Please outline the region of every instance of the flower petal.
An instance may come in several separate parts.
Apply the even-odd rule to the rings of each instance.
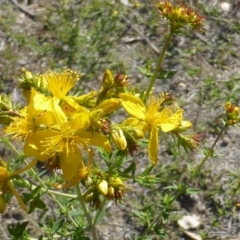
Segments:
[[[179,127],[182,121],[182,116],[183,110],[180,109],[175,112],[175,113],[170,116],[165,118],[163,122],[157,125],[158,126],[160,127],[163,132],[168,132],[173,130]],[[159,113],[164,115],[164,111],[166,110],[163,110],[163,111]],[[166,111],[168,110],[167,108]]]
[[[77,173],[79,168],[84,166],[83,162],[82,161],[82,154],[80,149],[76,146],[75,146],[73,151],[68,152],[65,150],[61,153],[59,157],[60,159],[60,166],[63,172],[63,176],[66,181],[70,181],[71,180],[75,177]]]
[[[96,146],[103,148],[107,153],[111,152],[111,146],[109,141],[107,137],[98,132],[87,131],[83,131],[79,134],[81,134],[81,138],[88,140],[87,144],[89,145]]]
[[[158,160],[158,129],[155,127],[151,127],[149,140],[148,145],[148,151],[149,157],[153,165],[156,165]]]
[[[28,156],[33,157],[35,157],[41,161],[45,161],[50,158],[54,156],[53,152],[52,154],[46,153],[46,146],[43,145],[43,142],[48,138],[56,135],[56,133],[52,131],[46,130],[42,130],[34,133],[28,138],[26,139],[25,144],[23,149],[25,154]]]
[[[80,107],[71,117],[70,119],[72,130],[76,132],[75,133],[76,135],[78,131],[80,131],[88,129],[90,125],[90,112],[84,107]]]
[[[145,119],[146,112],[146,108],[142,101],[138,98],[132,95],[133,94],[124,93],[120,93],[119,95],[122,101],[122,104],[126,111],[132,116],[136,118],[141,120]]]

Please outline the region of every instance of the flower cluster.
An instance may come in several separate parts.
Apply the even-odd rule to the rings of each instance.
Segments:
[[[187,6],[186,4],[182,3],[177,6],[172,5],[169,1],[170,0],[159,0],[157,4],[157,8],[162,16],[167,19],[170,23],[172,29],[175,31],[179,30],[185,26],[189,26],[190,27],[194,30],[201,30],[203,27],[204,18],[196,11]]]
[[[106,70],[103,76],[102,86],[99,91],[94,91],[81,95],[71,95],[71,91],[82,75],[69,69],[61,73],[49,72],[41,75],[37,75],[25,70],[19,85],[22,90],[27,102],[26,106],[19,109],[11,109],[11,104],[4,104],[10,108],[2,110],[7,117],[8,121],[2,121],[6,126],[3,132],[24,143],[23,150],[26,156],[42,162],[50,170],[61,169],[66,183],[62,184],[56,184],[56,188],[67,188],[87,179],[96,179],[96,169],[92,169],[94,147],[100,148],[107,154],[116,149],[123,152],[125,156],[129,153],[134,157],[135,152],[139,150],[139,142],[147,137],[149,158],[153,166],[157,164],[158,158],[159,132],[171,133],[180,137],[179,133],[187,130],[191,127],[191,123],[183,120],[183,110],[174,104],[174,97],[166,92],[157,96],[150,95],[149,101],[145,104],[141,97],[145,93],[139,94],[130,87],[128,75],[118,73],[115,77],[110,70]],[[111,178],[103,179],[98,176],[95,185],[95,189],[108,199],[121,199],[127,187],[121,183],[121,178]],[[119,108],[124,109],[130,116],[121,122],[115,123],[110,118]],[[118,182],[121,186],[116,187],[112,182]],[[98,205],[98,201],[95,201],[94,205]]]
[[[224,110],[225,108],[226,114],[225,120],[227,125],[234,125],[240,122],[240,118],[239,115],[240,111],[240,107],[237,106],[230,102],[226,102],[224,106],[223,105]]]
[[[112,176],[108,176],[108,175],[104,173],[98,172],[98,175],[96,179],[91,179],[86,191],[83,196],[85,201],[90,203],[90,204],[96,208],[101,208],[101,201],[100,196],[104,196],[107,200],[114,200],[116,204],[117,202],[121,203],[124,197],[125,193],[129,188],[123,183],[120,177]]]

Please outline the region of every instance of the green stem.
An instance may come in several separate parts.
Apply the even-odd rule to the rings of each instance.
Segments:
[[[92,233],[92,240],[98,240],[97,230],[95,224],[93,224],[92,218],[90,214],[84,201],[82,193],[80,188],[78,184],[76,186],[77,196],[78,194],[78,199],[82,208],[83,211],[85,215],[90,228]]]
[[[197,169],[198,171],[199,172],[204,164],[211,155],[215,146],[222,135],[223,133],[226,129],[228,125],[226,124],[225,124],[215,140],[213,144],[206,154],[202,161],[199,165]]]
[[[37,160],[33,160],[33,161],[29,163],[26,167],[23,168],[10,173],[9,174],[9,178],[11,178],[22,173],[23,172],[24,172],[30,169],[31,168],[32,168],[36,165],[38,161]]]
[[[175,30],[171,29],[169,34],[166,40],[163,48],[161,52],[158,60],[157,65],[153,74],[150,80],[150,82],[148,88],[146,92],[146,97],[145,99],[147,100],[149,96],[150,92],[151,92],[156,80],[160,70],[161,70],[163,60],[167,49],[170,43],[174,33],[174,31]]]
[[[95,226],[97,222],[99,217],[102,212],[107,201],[107,200],[105,197],[101,205],[101,206],[97,212],[95,216],[95,218],[93,222],[93,223]]]
[[[40,191],[48,194],[52,194],[65,197],[67,198],[76,199],[77,197],[77,195],[69,194],[57,191],[50,190],[47,188],[41,187]],[[28,185],[28,189],[29,187],[32,191],[36,189],[37,187],[36,185],[32,183],[30,184],[28,181],[24,180],[23,179],[24,183],[24,185],[25,183],[27,187]],[[16,185],[22,186],[22,184],[18,184],[17,180],[15,184]]]
[[[78,227],[78,225],[72,217],[65,208],[58,200],[55,195],[49,192],[48,193],[51,197],[56,204],[57,202],[57,204],[65,215],[70,219],[75,227]],[[45,184],[38,175],[35,171],[34,169],[30,169],[35,178],[40,182],[41,186],[45,188],[46,190],[47,188],[47,186]],[[27,159],[23,161],[28,165]]]
[[[42,191],[46,193],[52,194],[65,197],[73,199],[77,198],[77,195],[68,194],[60,192],[58,192],[44,188],[41,188],[41,192]]]
[[[14,187],[10,181],[8,181],[7,184],[10,189],[14,195],[17,199],[19,204],[23,210],[27,212],[27,208],[24,203],[21,197]]]
[[[5,137],[1,131],[0,133],[1,137],[3,142],[7,144],[18,156],[22,156],[20,154],[17,150],[12,144],[6,136]]]
[[[140,239],[144,239],[144,238],[149,232],[153,227],[157,220],[161,217],[162,213],[162,211],[151,223],[145,230],[141,236]]]

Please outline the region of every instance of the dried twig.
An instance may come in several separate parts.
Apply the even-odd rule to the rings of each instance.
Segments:
[[[130,23],[132,22],[130,22],[125,18],[123,17],[122,19],[133,29],[144,39],[157,54],[159,54],[160,51],[159,50],[148,38],[135,27]]]
[[[29,10],[17,2],[17,0],[11,0],[11,2],[17,6],[21,12],[25,13],[28,17],[35,21],[36,21],[36,15],[32,14],[34,13],[29,12]]]

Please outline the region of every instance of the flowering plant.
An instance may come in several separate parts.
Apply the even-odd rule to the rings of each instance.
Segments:
[[[22,91],[27,103],[23,108],[13,104],[8,96],[2,95],[0,99],[0,121],[4,126],[2,130],[2,139],[12,147],[11,143],[6,140],[9,135],[13,140],[23,143],[22,147],[24,167],[20,164],[18,169],[13,169],[10,163],[0,159],[0,212],[3,213],[13,194],[16,198],[23,211],[30,213],[36,208],[45,208],[46,206],[41,199],[41,192],[50,194],[68,220],[74,225],[69,235],[74,236],[74,229],[82,229],[81,236],[86,236],[89,229],[94,240],[98,239],[96,226],[108,201],[123,202],[127,191],[132,191],[127,181],[131,180],[146,184],[154,184],[158,182],[158,178],[150,174],[152,169],[158,162],[159,135],[165,133],[174,137],[179,145],[187,151],[191,151],[197,148],[201,140],[198,134],[185,134],[192,126],[191,122],[184,119],[184,111],[176,104],[174,96],[170,93],[154,93],[154,84],[163,71],[162,64],[166,51],[173,37],[181,32],[186,25],[194,30],[203,30],[203,17],[198,13],[184,4],[174,6],[167,0],[163,1],[159,0],[156,6],[161,16],[169,21],[169,33],[154,70],[142,69],[142,73],[149,77],[149,84],[146,89],[139,90],[132,86],[127,75],[119,73],[114,73],[107,68],[103,74],[101,88],[97,91],[92,91],[82,94],[72,94],[73,89],[81,78],[83,74],[68,69],[63,72],[55,72],[49,71],[43,74],[35,74],[28,70],[24,70],[18,86]],[[79,201],[88,225],[83,227],[76,219],[68,213],[63,205],[57,200],[56,195]],[[224,127],[235,124],[239,122],[239,108],[229,102],[224,105],[227,116]],[[147,148],[150,166],[140,173],[136,171],[138,164],[134,159],[138,151]],[[41,163],[49,174],[60,170],[62,177],[56,177],[55,182],[45,183],[38,174],[35,166]],[[20,175],[29,170],[37,180],[39,184],[30,184]],[[21,196],[16,188],[19,184],[29,189],[31,194]],[[196,169],[191,168],[192,173],[197,175],[210,154],[206,154],[206,156]],[[141,237],[145,237],[152,229],[158,218],[151,222]],[[165,201],[166,210],[178,195],[171,198],[166,196]],[[63,191],[75,187],[76,195],[67,194]],[[116,120],[120,113],[123,115],[121,121]],[[88,209],[87,204],[94,210],[95,214]],[[68,236],[65,232],[61,236]],[[22,155],[14,148],[17,154]],[[178,186],[179,191],[184,189]],[[60,221],[59,226],[64,223]],[[128,164],[125,159],[129,159]]]

